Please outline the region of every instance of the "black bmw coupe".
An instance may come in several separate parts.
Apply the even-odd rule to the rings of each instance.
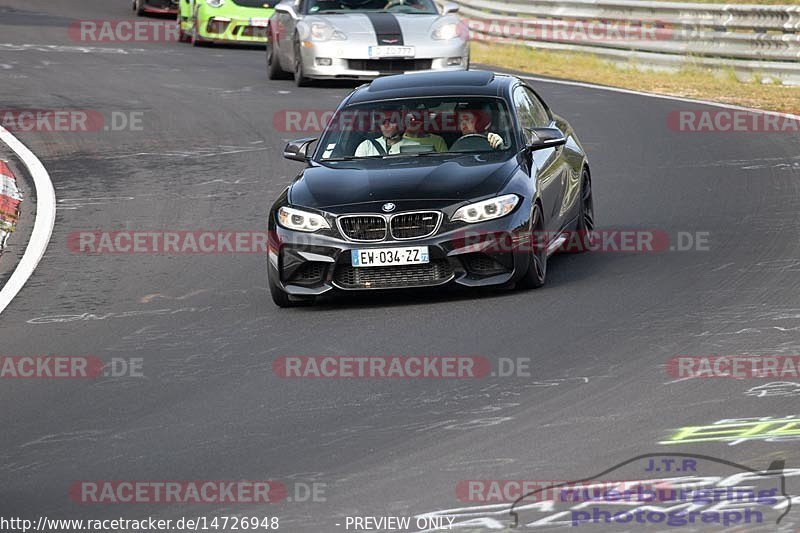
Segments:
[[[356,89],[342,102],[313,150],[309,149],[317,139],[302,139],[288,143],[283,156],[307,165],[275,202],[269,214],[268,282],[274,302],[281,307],[310,303],[322,293],[426,287],[445,285],[541,287],[545,282],[548,257],[564,245],[571,234],[589,239],[595,224],[588,158],[569,123],[552,113],[536,92],[517,77],[480,71],[447,73],[424,73],[385,77]]]

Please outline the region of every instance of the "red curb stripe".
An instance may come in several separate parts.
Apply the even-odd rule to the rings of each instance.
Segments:
[[[13,173],[8,166],[4,161],[0,160],[0,175],[4,175],[11,178],[15,180],[15,177]]]
[[[19,217],[20,195],[16,185],[16,177],[5,161],[0,160],[0,251],[1,253],[7,235],[15,230],[15,225]],[[3,194],[4,191],[9,194]]]

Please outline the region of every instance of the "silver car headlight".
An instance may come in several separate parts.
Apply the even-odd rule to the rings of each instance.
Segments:
[[[313,23],[300,22],[297,26],[298,33],[302,41],[310,40],[317,42],[324,42],[334,40],[347,40],[346,35],[326,22],[311,22]]]
[[[460,36],[460,24],[453,22],[446,22],[436,27],[432,32],[431,37],[436,40],[450,40]]]
[[[467,205],[460,208],[455,212],[451,219],[453,221],[463,221],[469,223],[476,223],[500,218],[512,212],[521,198],[514,194],[509,194],[502,196]]]
[[[207,5],[213,8],[218,8],[222,6],[225,2],[225,0],[205,0]]]
[[[278,211],[278,221],[281,226],[291,230],[306,232],[314,232],[323,229],[330,229],[330,225],[324,217],[318,214],[287,207],[281,207]]]

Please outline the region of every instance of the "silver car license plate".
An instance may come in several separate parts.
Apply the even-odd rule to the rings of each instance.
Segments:
[[[411,46],[370,46],[368,54],[370,58],[399,57],[415,57],[415,47]]]

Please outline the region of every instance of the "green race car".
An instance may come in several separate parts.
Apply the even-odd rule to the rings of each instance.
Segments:
[[[183,42],[191,42],[196,46],[205,43],[222,43],[263,44],[267,42],[269,20],[279,0],[179,0],[178,20],[179,28],[179,39]]]

